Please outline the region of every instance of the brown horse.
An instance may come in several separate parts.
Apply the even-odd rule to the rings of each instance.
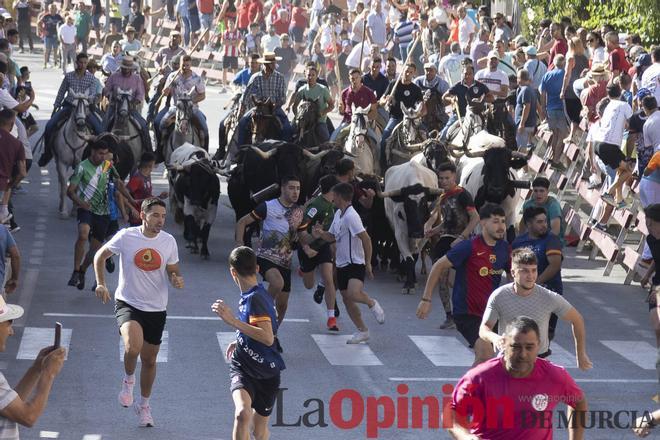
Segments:
[[[269,139],[278,139],[283,128],[275,113],[276,106],[270,97],[264,100],[258,100],[255,96],[251,96],[255,107],[251,117],[251,142],[254,144],[262,142]]]

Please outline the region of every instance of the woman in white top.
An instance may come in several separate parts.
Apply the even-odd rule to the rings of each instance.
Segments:
[[[590,61],[590,66],[598,63],[606,63],[608,60],[608,54],[606,49],[605,44],[601,36],[596,32],[590,32],[587,37],[587,43],[591,58]]]

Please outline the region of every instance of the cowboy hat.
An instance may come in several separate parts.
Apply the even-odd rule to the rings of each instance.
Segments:
[[[609,71],[607,71],[604,64],[600,63],[594,63],[589,71],[589,75],[593,77],[596,76],[604,76],[609,74]]]
[[[133,57],[129,56],[124,56],[121,61],[120,68],[129,69],[134,69],[135,67]]]
[[[21,317],[24,313],[24,309],[20,306],[6,303],[4,297],[0,296],[0,322],[3,322],[17,319]]]
[[[268,64],[275,63],[276,61],[280,61],[283,59],[282,58],[275,55],[275,53],[271,52],[264,52],[263,57],[259,58],[256,62],[263,64]]]

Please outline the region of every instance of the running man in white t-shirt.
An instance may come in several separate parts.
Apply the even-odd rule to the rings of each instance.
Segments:
[[[111,298],[105,282],[105,261],[114,254],[119,254],[119,280],[115,295],[115,314],[125,346],[124,357],[125,374],[118,398],[120,404],[125,407],[134,406],[141,427],[154,426],[149,401],[156,374],[156,361],[166,320],[166,310],[168,299],[167,278],[174,287],[181,290],[185,285],[180,274],[177,243],[172,235],[162,231],[166,216],[166,204],[158,198],[148,198],[142,202],[140,216],[143,225],[123,229],[98,250],[94,259],[94,266],[97,284],[96,295],[105,304]],[[138,356],[142,362],[140,377],[141,400],[133,405],[133,390]]]
[[[385,318],[384,312],[377,300],[373,299],[363,290],[365,273],[369,278],[373,279],[371,260],[372,247],[370,238],[363,225],[359,215],[352,206],[353,192],[353,186],[348,183],[339,183],[333,187],[333,202],[337,208],[329,231],[324,231],[321,225],[315,225],[312,231],[312,236],[330,242],[336,242],[336,249],[335,262],[337,269],[337,285],[342,295],[347,312],[359,331],[346,341],[349,345],[368,341],[370,336],[367,327],[362,319],[358,303],[368,305],[378,323],[383,325]]]

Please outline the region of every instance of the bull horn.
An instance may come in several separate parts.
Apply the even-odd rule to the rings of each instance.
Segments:
[[[439,188],[427,188],[428,194],[431,195],[438,196],[436,195],[441,195],[443,192],[443,190]]]
[[[131,139],[133,137],[129,135],[114,135],[116,136],[118,140],[123,141],[127,141]]]
[[[452,148],[448,149],[448,153],[453,157],[458,159],[459,158],[463,156],[461,154],[457,154],[455,149],[450,149]]]
[[[277,152],[277,148],[273,148],[273,149],[267,152],[265,152],[258,148],[254,146],[249,147],[261,158],[264,160],[267,160],[274,156]]]
[[[466,157],[471,158],[479,158],[483,157],[484,153],[484,151],[478,152],[473,152],[475,153],[470,152],[470,150],[466,148],[464,148],[464,153]]]
[[[303,153],[308,159],[312,160],[321,159],[324,155],[328,153],[329,150],[320,151],[320,152],[315,154],[305,149],[302,149]]]
[[[384,192],[377,191],[377,196],[381,198],[389,198],[398,196],[401,194],[401,190],[399,190],[401,189],[395,190]]]
[[[532,155],[517,151],[512,151],[511,156],[512,158],[517,159],[530,159],[528,158]]]
[[[96,137],[95,135],[83,134],[79,134],[79,137],[88,142],[89,142],[93,141]]]

